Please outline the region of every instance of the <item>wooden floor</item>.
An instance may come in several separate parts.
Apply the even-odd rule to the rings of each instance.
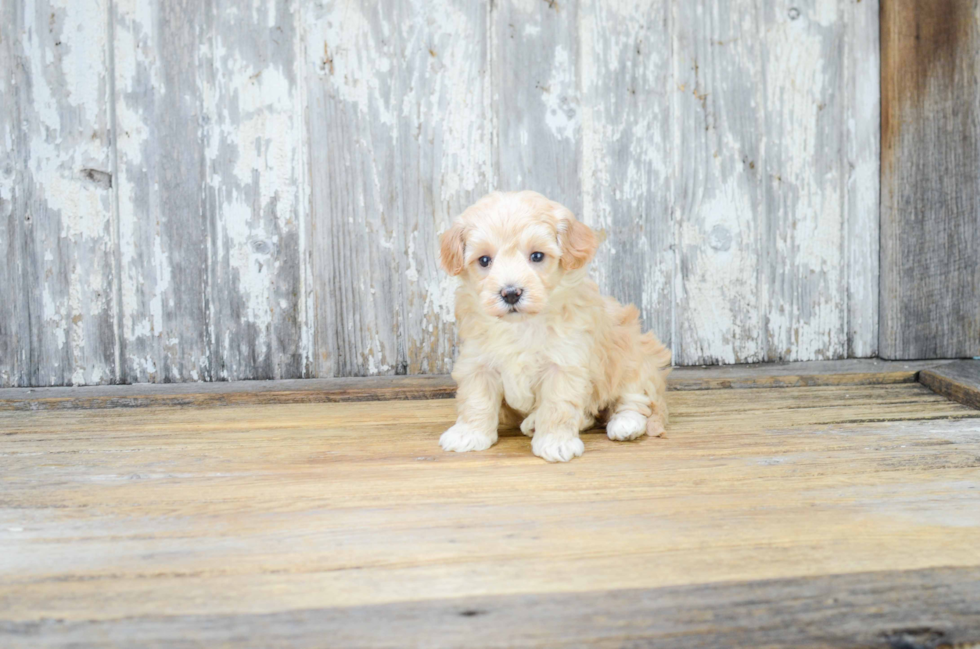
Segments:
[[[439,449],[437,436],[454,420],[452,400],[24,412],[0,412],[0,646],[210,646],[226,644],[321,646],[593,645],[598,646],[969,646],[980,638],[980,413],[939,396],[917,383],[886,385],[672,392],[669,437],[614,444],[599,432],[585,436],[586,455],[566,465],[549,465],[531,455],[529,439],[513,433],[482,454],[446,454]]]

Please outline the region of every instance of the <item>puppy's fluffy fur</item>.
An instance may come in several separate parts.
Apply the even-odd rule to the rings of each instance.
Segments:
[[[533,435],[532,452],[548,461],[568,461],[585,451],[578,434],[602,420],[611,440],[630,440],[647,433],[661,435],[668,420],[665,392],[671,354],[652,333],[641,334],[638,309],[601,295],[596,284],[587,277],[586,267],[599,244],[593,230],[578,221],[568,209],[535,192],[491,193],[462,213],[441,237],[441,264],[446,271],[463,279],[455,297],[460,343],[453,376],[457,383],[457,422],[442,435],[439,443],[447,451],[486,450],[498,440],[498,425],[518,425],[526,435]],[[520,298],[514,305],[505,300],[507,292]]]

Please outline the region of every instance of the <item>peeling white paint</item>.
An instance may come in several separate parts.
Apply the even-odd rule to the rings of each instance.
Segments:
[[[472,86],[475,75],[474,67],[479,64],[479,44],[483,35],[477,31],[464,14],[451,2],[440,2],[426,6],[427,36],[430,42],[445,44],[438,49],[428,48],[430,63],[426,68],[417,67],[411,86],[413,90],[405,96],[405,102],[420,102],[419,124],[439,125],[443,153],[440,198],[447,203],[456,202],[460,194],[471,192],[484,185],[490,173],[489,149],[487,145],[488,129],[479,96]],[[428,97],[416,97],[415,88],[429,86]],[[420,77],[424,73],[431,79],[427,85]]]
[[[373,111],[371,116],[388,126],[395,125],[394,116],[388,108],[382,94],[382,83],[396,69],[396,63],[391,59],[398,54],[386,50],[374,33],[372,21],[361,11],[361,7],[350,2],[335,3],[333,9],[337,12],[316,24],[316,30],[309,30],[308,56],[314,57],[310,60],[311,69],[317,69],[322,77],[327,79],[339,97],[358,106],[358,110],[364,112]]]
[[[875,0],[848,5],[846,18],[845,56],[842,66],[847,79],[846,94],[850,101],[846,110],[848,131],[845,168],[850,170],[846,184],[846,250],[847,332],[850,356],[863,357],[878,355],[878,343],[880,132],[879,3]]]
[[[569,52],[559,44],[554,51],[551,76],[547,86],[542,89],[541,97],[546,109],[545,123],[556,139],[575,139],[581,121],[576,80]]]
[[[106,4],[100,1],[82,0],[63,0],[52,3],[54,12],[64,11],[64,23],[66,27],[61,34],[61,43],[70,47],[69,69],[65,70],[64,78],[67,101],[77,106],[84,106],[94,108],[104,106],[104,79],[106,72],[106,36],[104,32],[106,19]],[[97,32],[97,37],[85,37],[92,32]]]
[[[178,100],[199,104],[202,171],[201,192],[213,201],[199,218],[209,220],[206,269],[207,301],[213,348],[196,347],[172,324],[189,261],[167,241],[167,173],[153,156],[161,136],[151,109],[168,94],[166,29],[177,17],[175,4],[115,0],[114,43],[107,43],[105,0],[55,0],[53,24],[43,12],[25,11],[22,34],[29,85],[3,69],[2,92],[29,92],[27,171],[45,208],[60,219],[37,261],[46,275],[39,292],[48,362],[43,380],[83,384],[113,380],[112,366],[99,357],[98,318],[120,309],[125,364],[141,380],[236,378],[251,360],[276,365],[293,356],[316,372],[390,373],[404,361],[432,372],[451,368],[456,280],[438,270],[436,236],[452,217],[486,190],[529,184],[573,205],[583,220],[609,236],[593,267],[607,292],[629,289],[649,318],[676,322],[675,356],[682,364],[871,355],[876,350],[877,266],[877,3],[816,0],[796,8],[760,11],[745,1],[670,3],[654,0],[549,5],[536,0],[517,0],[488,9],[455,0],[414,1],[381,8],[339,0],[292,3],[292,25],[276,25],[283,4],[256,0],[221,9],[212,33],[201,31]],[[86,170],[108,172],[106,92],[110,50],[114,54],[117,173],[111,190]],[[529,87],[499,88],[500,69],[512,47],[541,54],[515,81]],[[118,200],[118,253],[110,248],[112,191]],[[8,152],[15,146],[13,126],[0,116],[0,142]],[[111,290],[113,254],[119,255],[120,302]],[[4,175],[0,198],[6,205],[17,192]],[[0,382],[11,384],[11,366],[0,359]],[[282,343],[284,325],[297,327],[293,342]],[[738,33],[759,34],[753,43],[735,40]],[[271,35],[293,38],[277,50]],[[530,99],[519,106],[509,98],[520,92]],[[349,250],[330,246],[343,235]]]
[[[416,230],[410,235],[408,249],[406,255],[409,267],[405,272],[406,277],[410,283],[414,283],[418,281],[419,275],[416,265],[415,243],[418,233]]]
[[[149,56],[153,19],[151,3],[134,0],[121,0],[116,3],[115,45],[117,152],[120,177],[116,179],[119,205],[119,251],[122,274],[120,279],[123,320],[123,338],[130,344],[153,336],[163,314],[158,281],[169,281],[169,268],[157,257],[157,273],[164,275],[145,276],[141,267],[142,244],[139,237],[137,216],[143,212],[137,206],[140,188],[135,178],[130,182],[128,169],[133,168],[139,173],[147,173],[143,157],[144,148],[150,146],[150,128],[131,96],[137,92],[143,75],[154,81],[160,77],[156,58]],[[152,360],[129,355],[129,359],[136,370],[148,375],[155,374],[155,365],[151,370]],[[154,303],[148,314],[144,309],[141,295],[147,289]],[[162,245],[157,234],[153,253],[162,254]]]
[[[752,244],[754,235],[752,224],[755,220],[752,206],[744,190],[733,177],[717,188],[715,194],[704,197],[692,217],[681,222],[678,242],[682,257],[688,258],[694,274],[685,276],[677,299],[686,305],[685,319],[680,323],[681,334],[689,343],[685,346],[686,360],[694,355],[711,358],[723,363],[752,362],[762,360],[762,353],[752,341],[759,330],[761,315],[756,308],[757,262]],[[715,250],[708,243],[708,234],[717,225],[733,234],[734,244],[727,250]],[[748,342],[741,340],[743,330],[749,336]]]
[[[101,289],[110,279],[112,249],[106,245],[110,227],[109,188],[100,181],[108,168],[107,119],[106,3],[101,0],[53,0],[41,9],[13,13],[25,22],[10,26],[17,39],[4,45],[17,53],[0,72],[8,105],[18,105],[19,123],[5,122],[7,115],[0,116],[6,165],[3,174],[16,173],[18,187],[0,186],[0,201],[27,197],[28,214],[16,214],[27,222],[26,243],[39,257],[15,258],[22,278],[38,274],[40,285],[30,287],[41,300],[40,322],[31,319],[23,303],[12,324],[22,340],[32,340],[31,359],[42,367],[30,368],[20,358],[0,359],[0,365],[10,361],[22,374],[17,383],[27,381],[32,369],[40,376],[40,384],[95,383],[107,380],[112,363],[105,353],[112,347],[111,330],[105,327],[112,305]],[[15,143],[12,129],[18,129],[26,157],[6,157]],[[15,282],[3,283],[15,293],[23,288]],[[7,300],[4,306],[18,305],[20,299]],[[17,82],[22,74],[26,83]]]
[[[448,324],[455,323],[455,294],[459,284],[459,278],[446,275],[429,280],[425,294],[425,310],[430,313],[437,314],[441,322]]]
[[[208,184],[217,198],[216,235],[211,244],[216,271],[211,289],[213,307],[212,327],[235,332],[222,337],[216,351],[223,373],[232,378],[251,375],[253,362],[272,367],[272,379],[281,377],[280,357],[284,352],[308,358],[311,335],[293,331],[297,324],[305,330],[307,302],[304,289],[307,273],[301,252],[284,248],[294,245],[304,249],[306,242],[297,234],[305,230],[301,198],[304,184],[302,102],[298,100],[299,86],[287,75],[299,75],[303,52],[301,45],[282,46],[275,38],[278,2],[253,1],[250,22],[241,16],[223,15],[213,38],[213,120],[207,132]],[[294,340],[299,349],[279,350],[281,340]],[[295,307],[280,294],[293,285]],[[255,48],[255,38],[261,39],[258,52]]]
[[[839,0],[815,0],[811,18],[820,25],[824,27],[831,27],[838,23],[840,19],[839,8]]]
[[[50,332],[55,338],[58,350],[64,347],[66,340],[65,325],[67,320],[63,312],[61,306],[54,301],[50,288],[46,287],[43,291],[43,315],[45,323],[50,326]]]
[[[596,219],[594,203],[597,161],[604,166],[604,158],[599,140],[602,135],[595,133],[594,106],[593,101],[584,101],[581,107],[582,160],[580,173],[582,190],[582,212],[579,218],[586,224],[598,229],[608,227],[608,222],[599,224]],[[595,62],[592,54],[595,50],[593,35],[595,29],[594,16],[586,11],[579,19],[578,42],[583,54],[580,63],[580,83],[583,96],[591,98],[595,96],[596,88],[596,79]],[[553,109],[549,105],[549,112]]]
[[[778,118],[770,129],[774,141],[778,136],[778,156],[767,152],[768,163],[779,176],[779,193],[796,199],[770,206],[782,220],[792,223],[778,228],[775,263],[796,277],[789,293],[773,290],[768,311],[769,347],[788,361],[846,356],[846,304],[840,292],[844,279],[843,251],[844,213],[841,209],[841,170],[839,161],[823,160],[820,152],[827,135],[820,131],[822,112],[835,98],[830,96],[823,52],[831,31],[802,18],[795,20],[785,19],[769,31],[767,42],[766,73],[768,77],[766,103],[770,115]],[[815,11],[820,25],[836,23],[836,3],[818,2]],[[846,132],[841,124],[834,124],[838,137]]]

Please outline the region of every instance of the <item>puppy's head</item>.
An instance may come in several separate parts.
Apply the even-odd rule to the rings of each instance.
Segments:
[[[483,198],[457,217],[448,231],[442,235],[440,257],[442,268],[452,275],[460,275],[463,281],[476,292],[484,309],[491,315],[502,318],[536,314],[543,310],[551,293],[567,273],[585,266],[595,254],[597,242],[594,232],[587,226],[577,221],[567,208],[533,191],[507,193],[495,192]]]

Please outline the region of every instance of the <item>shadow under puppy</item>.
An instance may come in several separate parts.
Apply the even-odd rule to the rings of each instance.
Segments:
[[[459,329],[459,351],[452,375],[457,383],[457,422],[440,437],[442,449],[459,452],[485,450],[498,441],[498,425],[517,426],[532,439],[533,454],[551,462],[571,460],[585,451],[579,432],[605,420],[608,438],[619,441],[663,433],[668,415],[665,396],[671,353],[652,333],[641,333],[638,309],[601,295],[595,282],[588,278],[586,267],[599,244],[594,232],[563,206],[533,191],[489,194],[460,214],[440,239],[442,268],[462,280],[456,294],[456,317]]]

